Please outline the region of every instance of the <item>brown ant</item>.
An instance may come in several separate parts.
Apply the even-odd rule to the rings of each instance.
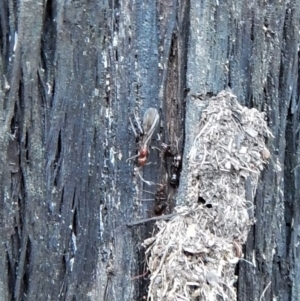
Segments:
[[[149,155],[149,146],[151,138],[153,134],[159,123],[159,115],[157,109],[153,108],[148,108],[150,109],[147,109],[144,115],[143,122],[143,138],[140,145],[139,156],[138,160],[139,166],[143,166],[146,164],[148,155]]]
[[[157,188],[156,193],[155,193],[145,190],[143,191],[154,195],[154,198],[147,199],[143,199],[143,201],[154,201],[154,207],[152,212],[152,210],[150,211],[156,215],[161,215],[168,206],[167,201],[168,197],[167,196],[166,189],[167,191],[167,186],[164,180],[163,181],[161,184],[157,184]],[[166,181],[168,177],[166,175]]]
[[[146,165],[149,153],[149,147],[151,139],[159,123],[159,114],[156,108],[148,108],[145,113],[143,118],[143,122],[142,127],[137,119],[136,115],[134,115],[140,134],[142,138],[139,143],[139,149],[137,155],[131,157],[126,160],[126,162],[134,158],[138,157],[138,163],[139,169],[145,165]],[[140,173],[138,169],[138,174],[141,180],[145,183],[149,185],[153,185],[155,183],[148,181],[144,180]],[[131,118],[130,119],[131,126],[134,133],[137,138],[139,137],[133,125]]]
[[[127,159],[127,161],[132,159],[138,157],[138,164],[139,166],[143,166],[147,163],[147,159],[149,154],[149,147],[151,139],[159,123],[159,114],[156,108],[148,108],[145,113],[143,119],[143,123],[142,128],[140,125],[135,115],[138,126],[139,129],[142,134],[142,139],[140,143],[139,148],[138,154],[134,156]],[[138,136],[135,130],[132,122],[130,118],[130,122],[133,130],[135,134],[135,136]]]
[[[163,212],[167,207],[166,189],[166,184],[159,184],[159,186],[155,195],[155,202],[154,211],[155,215],[161,215]]]
[[[161,147],[162,149],[162,153],[165,158],[168,157],[172,157],[172,160],[170,170],[170,176],[169,183],[174,186],[177,186],[179,182],[179,178],[182,164],[182,157],[179,153],[179,149],[178,145],[180,138],[176,141],[176,150],[172,149],[170,145],[165,143],[162,143]]]
[[[173,156],[172,149],[171,151],[171,146],[168,144],[163,142],[161,145],[161,150],[163,158],[164,157],[168,157]]]

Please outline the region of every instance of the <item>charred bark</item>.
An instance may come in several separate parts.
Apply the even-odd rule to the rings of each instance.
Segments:
[[[127,223],[138,218],[153,216],[155,202],[154,197],[160,185],[144,188],[151,192],[143,192],[143,184],[134,170],[135,162],[125,160],[137,152],[138,144],[130,127],[129,118],[135,113],[140,119],[147,108],[154,107],[160,110],[162,119],[158,133],[162,141],[182,132],[184,106],[182,97],[177,96],[182,89],[184,72],[178,75],[183,60],[177,55],[181,39],[177,25],[179,15],[176,1],[158,5],[152,1],[125,2],[119,1],[98,2],[94,1],[8,1],[1,2],[1,147],[1,265],[1,300],[141,300],[140,283],[142,277],[133,278],[143,272],[144,264],[140,244],[152,227],[132,229],[126,227]],[[139,171],[147,181],[161,183],[165,180],[166,167],[157,150],[150,150],[149,162],[153,163]],[[167,86],[172,92],[172,99],[164,103],[168,74],[172,72],[175,83]],[[152,146],[161,147],[156,135]],[[170,118],[167,127],[165,118]],[[142,201],[147,198],[154,201]],[[172,115],[172,120],[165,112]]]
[[[263,293],[266,301],[276,296],[280,300],[300,300],[299,278],[300,270],[298,241],[300,216],[299,167],[299,27],[300,9],[297,1],[253,3],[246,1],[202,1],[190,0],[157,2],[140,0],[136,1],[23,1],[3,0],[0,5],[0,98],[1,110],[0,141],[1,245],[0,300],[142,300],[147,284],[143,253],[140,244],[152,229],[152,224],[130,228],[125,225],[137,219],[155,216],[155,196],[161,185],[146,186],[138,177],[135,160],[126,163],[126,159],[137,153],[138,144],[128,121],[135,114],[141,119],[147,108],[154,107],[160,110],[161,123],[150,146],[160,148],[161,142],[169,142],[181,154],[185,143],[189,143],[189,127],[193,127],[192,110],[192,96],[209,93],[215,94],[229,86],[242,104],[267,111],[269,124],[276,139],[268,142],[272,153],[272,161],[265,172],[256,199],[256,222],[245,249],[246,259],[251,261],[255,253],[256,268],[240,262],[238,288],[240,300],[258,300]],[[150,164],[139,170],[145,180],[164,185],[167,208],[163,212],[170,213],[175,202],[177,188],[169,184],[166,174],[170,174],[170,159],[162,160],[159,150],[151,149],[149,159]]]

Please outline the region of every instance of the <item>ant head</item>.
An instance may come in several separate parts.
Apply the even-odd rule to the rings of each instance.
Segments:
[[[168,144],[163,142],[161,145],[161,146],[163,150],[164,151],[168,151],[170,149],[170,145],[168,145]]]

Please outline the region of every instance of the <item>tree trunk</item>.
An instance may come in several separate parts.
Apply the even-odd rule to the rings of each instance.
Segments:
[[[239,300],[300,300],[300,254],[299,250],[300,222],[299,78],[299,44],[300,4],[294,0],[284,2],[233,0],[223,3],[217,0],[190,0],[157,2],[148,0],[126,1],[58,1],[54,0],[24,1],[3,0],[0,4],[0,76],[1,123],[0,128],[1,245],[0,300],[142,300],[147,290],[147,277],[142,242],[153,229],[153,223],[132,227],[126,225],[132,221],[162,213],[158,208],[167,204],[163,214],[171,212],[176,201],[177,187],[166,180],[166,174],[171,175],[170,159],[162,160],[160,152],[161,142],[169,142],[176,152],[183,153],[184,143],[190,143],[189,130],[193,125],[193,118],[186,118],[193,108],[192,96],[203,94],[216,94],[229,86],[241,104],[267,112],[269,126],[275,138],[267,143],[271,153],[271,161],[263,174],[255,200],[257,221],[251,232],[244,250],[245,258],[255,266],[241,260],[237,270],[239,277],[237,285]],[[138,168],[135,160],[126,160],[137,153],[140,141],[133,133],[130,120],[141,119],[148,107],[158,108],[161,117],[160,126],[153,136],[148,160],[151,164]],[[181,177],[179,187],[183,190],[185,178]],[[158,184],[148,186],[141,178]]]

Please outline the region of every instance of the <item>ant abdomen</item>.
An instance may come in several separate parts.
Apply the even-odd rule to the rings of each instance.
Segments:
[[[142,166],[146,165],[147,161],[147,157],[141,157],[143,158],[138,158],[138,165],[141,166]]]

